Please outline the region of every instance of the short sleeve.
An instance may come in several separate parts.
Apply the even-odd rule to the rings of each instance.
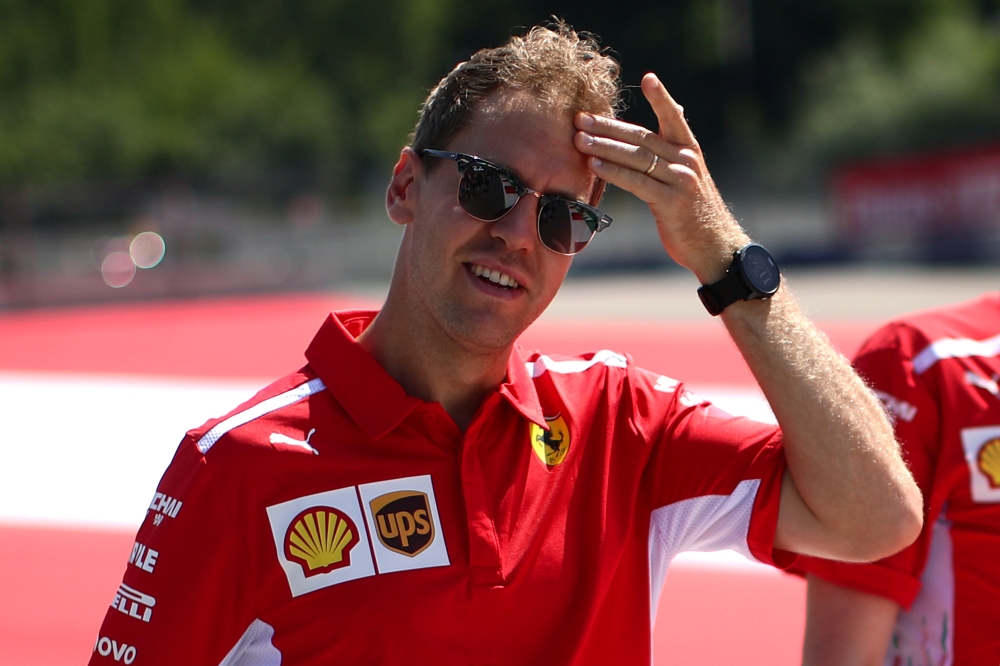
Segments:
[[[927,559],[934,520],[930,505],[934,472],[940,445],[940,414],[933,390],[924,377],[915,373],[912,361],[915,349],[923,344],[922,337],[904,324],[892,324],[878,331],[860,350],[855,360],[855,366],[861,376],[865,378],[883,403],[893,422],[896,436],[902,447],[902,454],[924,497],[924,527],[916,541],[901,552],[877,562],[866,564],[847,563],[804,557],[796,565],[803,570],[840,585],[891,599],[907,610],[919,592],[921,575]]]
[[[100,629],[91,664],[112,664],[124,657],[122,650],[130,650],[129,663],[139,666],[151,664],[219,664],[254,620],[247,550],[210,469],[192,441],[185,438],[161,480],[137,536],[120,585]]]
[[[679,552],[733,549],[754,560],[783,567],[791,564],[796,556],[772,548],[780,505],[781,479],[786,466],[780,431],[775,425],[729,414],[670,379],[642,371],[636,374],[638,401],[665,402],[662,429],[656,436],[647,471],[654,548],[670,557]],[[649,408],[648,413],[655,414],[660,410]]]

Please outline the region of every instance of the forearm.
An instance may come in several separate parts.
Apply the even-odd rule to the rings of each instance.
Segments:
[[[840,559],[873,560],[900,549],[918,536],[921,519],[921,496],[903,463],[889,425],[878,403],[843,358],[802,314],[784,285],[771,299],[733,302],[722,314],[725,324],[767,397],[784,432],[789,472],[783,480],[781,506],[775,542],[779,548]],[[677,263],[690,269],[702,284],[712,284],[724,276],[736,251],[749,240],[728,210],[709,176],[700,147],[683,117],[683,111],[653,74],[643,77],[642,88],[659,120],[659,134],[613,119],[578,114],[576,142],[595,175],[636,195],[648,203],[665,250]]]
[[[890,424],[879,403],[845,359],[799,309],[786,284],[770,300],[739,302],[729,307],[721,317],[768,400],[783,432],[788,470],[775,546],[828,558],[861,561],[877,559],[898,550],[914,539],[920,530],[921,496],[901,457]]]
[[[808,578],[807,597],[807,615],[803,651],[803,666],[879,666],[884,663],[899,609],[898,605],[889,599],[834,584],[810,574]]]

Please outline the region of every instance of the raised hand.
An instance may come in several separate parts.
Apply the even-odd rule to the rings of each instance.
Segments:
[[[574,121],[578,131],[574,141],[578,149],[589,156],[588,165],[598,177],[632,193],[647,202],[656,221],[659,234],[665,249],[677,263],[692,270],[702,283],[713,282],[722,276],[732,260],[733,251],[750,241],[722,200],[709,173],[701,150],[683,115],[683,108],[676,103],[655,74],[649,73],[642,79],[642,90],[658,118],[659,132],[611,118],[579,113]]]

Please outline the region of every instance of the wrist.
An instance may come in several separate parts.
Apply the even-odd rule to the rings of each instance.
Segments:
[[[766,299],[776,293],[781,281],[777,263],[767,250],[758,244],[748,243],[732,253],[727,270],[716,280],[705,283],[698,289],[697,293],[710,314],[717,316],[732,304],[742,301]]]

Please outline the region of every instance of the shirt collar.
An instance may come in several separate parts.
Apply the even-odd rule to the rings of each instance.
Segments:
[[[370,324],[378,312],[365,310],[345,310],[332,313],[323,324],[306,350],[306,359],[336,400],[350,416],[373,440],[377,440],[398,426],[423,401],[406,394],[404,390],[367,351],[358,344],[356,339]],[[497,390],[524,418],[544,427],[546,423],[534,384],[527,370],[527,353],[516,343],[512,349],[507,366],[507,380]]]
[[[403,389],[366,350],[356,342],[356,337],[367,328],[377,313],[363,310],[345,310],[332,313],[323,324],[306,350],[306,359],[336,400],[373,441],[379,439],[399,425],[423,401],[407,395]]]
[[[527,369],[527,361],[528,355],[520,345],[515,344],[511,352],[507,368],[507,380],[498,390],[522,416],[534,423],[547,428],[535,385]]]

